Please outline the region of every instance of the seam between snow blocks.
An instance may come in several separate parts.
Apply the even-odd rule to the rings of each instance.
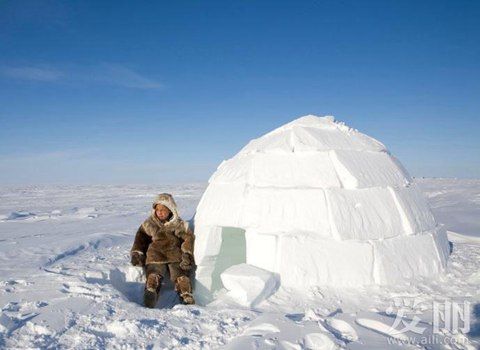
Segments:
[[[372,262],[371,277],[372,281],[376,284],[380,284],[380,277],[378,265],[378,261],[376,249],[373,241],[369,240],[367,241],[369,243],[372,249]]]
[[[341,241],[341,238],[336,225],[333,219],[333,215],[331,209],[331,204],[329,198],[329,196],[327,192],[329,190],[324,190],[322,191],[324,196],[325,202],[327,209],[330,232],[331,237],[337,240],[337,241]]]
[[[352,175],[339,160],[335,152],[335,150],[332,150],[328,151],[328,156],[332,165],[339,183],[340,187],[341,188],[345,189],[347,188],[341,176],[340,177],[340,173],[344,173],[348,176],[354,180],[352,181],[356,184],[351,188],[355,188],[358,187],[358,183],[354,177]]]
[[[394,188],[390,187],[387,187],[391,195],[397,209],[402,222],[402,226],[404,231],[406,235],[410,235],[415,234],[413,226],[408,217],[403,207],[400,202],[398,197],[394,189]]]

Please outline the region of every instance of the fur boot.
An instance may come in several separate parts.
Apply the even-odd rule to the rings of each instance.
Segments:
[[[175,281],[175,289],[179,295],[181,299],[184,304],[195,304],[195,302],[194,298],[192,294],[192,288],[191,283],[189,277],[185,276],[179,276]]]

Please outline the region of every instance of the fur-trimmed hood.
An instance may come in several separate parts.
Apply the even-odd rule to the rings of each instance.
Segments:
[[[176,202],[174,200],[172,195],[168,193],[162,193],[157,195],[153,203],[152,204],[152,209],[151,216],[156,219],[155,210],[156,205],[160,204],[166,207],[172,212],[172,216],[169,221],[170,222],[174,222],[179,220],[180,218],[178,211]],[[159,219],[155,220],[156,221]]]

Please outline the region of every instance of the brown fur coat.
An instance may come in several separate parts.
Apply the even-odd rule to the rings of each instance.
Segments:
[[[188,224],[179,217],[176,204],[172,196],[165,193],[157,196],[152,206],[153,208],[151,215],[144,221],[137,231],[134,243],[131,249],[131,253],[136,252],[146,255],[146,264],[159,264],[177,262],[182,261],[182,253],[188,253],[193,257],[194,236],[193,232],[189,229]],[[157,204],[161,204],[167,207],[172,213],[171,217],[168,222],[162,223],[155,214],[155,208]]]

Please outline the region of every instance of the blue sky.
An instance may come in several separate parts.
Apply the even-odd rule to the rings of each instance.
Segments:
[[[131,1],[0,1],[0,185],[56,183],[66,184],[111,183],[163,183],[205,181],[221,161],[234,155],[247,141],[295,118],[307,114],[330,115],[384,142],[414,176],[480,177],[480,3],[474,1]]]

